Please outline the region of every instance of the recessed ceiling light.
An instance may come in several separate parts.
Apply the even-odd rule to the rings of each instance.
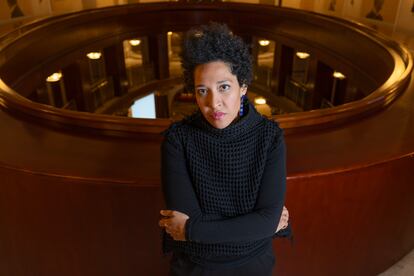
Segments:
[[[338,79],[342,79],[341,80],[346,78],[346,76],[340,72],[338,71],[334,71],[333,76],[334,77]]]
[[[268,46],[270,43],[270,41],[268,40],[259,40],[259,44],[262,46]]]
[[[100,59],[100,58],[102,54],[99,52],[91,52],[87,54],[87,57],[90,59],[97,60],[95,59]]]
[[[62,77],[62,73],[61,72],[57,72],[55,73],[54,73],[51,75],[47,77],[46,81],[49,82],[55,82],[59,81]]]
[[[261,105],[266,104],[266,99],[262,97],[257,97],[256,99],[255,97],[255,101],[254,99],[255,104]]]
[[[310,55],[309,53],[303,52],[298,52],[297,51],[296,56],[301,59],[305,59],[309,57]]]
[[[130,45],[134,46],[138,46],[141,42],[141,40],[137,39],[131,39],[133,40],[129,40]]]

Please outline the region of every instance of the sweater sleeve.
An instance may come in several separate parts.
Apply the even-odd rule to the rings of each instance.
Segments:
[[[186,224],[186,240],[205,243],[215,243],[259,240],[268,237],[272,237],[276,230],[284,204],[284,197],[286,189],[285,146],[282,133],[275,141],[271,148],[267,159],[255,208],[251,213],[229,218],[222,217],[208,218],[201,211],[196,195],[186,168],[186,164],[183,151],[166,140],[163,144],[162,149],[162,179],[163,187],[167,208],[185,213],[190,217]]]
[[[175,143],[173,143],[167,138],[165,138],[161,146],[161,180],[163,193],[167,209],[174,210],[184,213],[191,217],[200,214],[201,210],[187,170],[184,154],[181,147]]]

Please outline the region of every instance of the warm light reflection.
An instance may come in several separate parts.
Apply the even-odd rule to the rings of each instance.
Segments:
[[[268,40],[260,40],[258,41],[261,46],[268,46],[270,43],[270,41]]]
[[[171,36],[173,33],[174,32],[169,31],[167,34]]]
[[[333,76],[334,78],[341,79],[341,80],[346,78],[346,76],[340,72],[338,71],[334,71]]]
[[[261,105],[266,104],[266,99],[262,97],[257,97],[256,99],[255,97],[255,101],[254,99],[255,104]]]
[[[309,53],[303,52],[298,52],[297,51],[296,56],[301,59],[305,59],[309,57],[310,55]]]
[[[57,72],[55,73],[54,73],[51,75],[47,77],[46,81],[49,82],[55,82],[59,81],[62,77],[62,73],[61,72]]]
[[[129,40],[130,45],[133,46],[138,46],[141,42],[141,40],[137,39],[131,39],[133,40]]]
[[[91,52],[87,54],[87,57],[90,59],[97,60],[95,59],[100,59],[101,55],[101,53],[99,52]]]

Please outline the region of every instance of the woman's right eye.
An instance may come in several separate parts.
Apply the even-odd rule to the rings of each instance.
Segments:
[[[208,91],[206,90],[208,89],[203,88],[199,88],[198,87],[197,92],[200,96],[202,96],[206,95]]]

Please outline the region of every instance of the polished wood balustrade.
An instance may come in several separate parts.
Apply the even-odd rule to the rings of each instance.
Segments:
[[[184,30],[195,24],[225,20],[238,33],[272,38],[287,45],[309,49],[325,62],[352,76],[368,96],[359,101],[329,109],[312,111],[274,117],[286,130],[288,182],[287,200],[295,241],[275,240],[274,247],[277,257],[276,275],[375,275],[391,265],[414,247],[414,192],[412,168],[414,164],[414,111],[411,104],[414,100],[414,84],[410,78],[412,74],[412,57],[403,47],[365,27],[343,20],[297,10],[258,5],[228,3],[195,5],[178,3],[157,3],[120,6],[65,15],[29,25],[20,30],[5,36],[0,51],[0,125],[2,130],[0,144],[0,275],[168,275],[168,257],[161,256],[160,233],[157,225],[158,211],[163,205],[160,189],[159,168],[159,148],[162,137],[160,133],[172,122],[167,119],[134,119],[62,110],[32,102],[24,97],[44,80],[49,72],[68,64],[88,51],[138,35]]]
[[[262,36],[293,47],[307,49],[323,61],[353,79],[358,88],[370,96],[362,100],[329,109],[276,117],[288,133],[326,124],[331,125],[366,115],[385,107],[402,92],[408,82],[412,66],[412,61],[407,51],[399,45],[365,27],[338,19],[297,10],[260,5],[229,3],[196,5],[175,3],[159,3],[122,6],[76,13],[48,20],[39,28],[39,22],[26,26],[19,37],[15,38],[17,31],[3,38],[10,41],[0,52],[0,75],[3,81],[21,95],[26,96],[42,84],[48,74],[68,65],[78,58],[95,49],[104,47],[135,36],[156,34],[168,31],[183,31],[196,24],[213,20],[218,21],[228,18],[227,22],[231,28],[241,34]],[[11,106],[31,115],[65,124],[107,129],[112,127],[117,130],[124,124],[128,132],[134,128],[135,122],[128,123],[124,120],[96,120],[94,124],[89,124],[83,120],[77,120],[77,115],[43,106],[35,105],[31,102],[25,103],[18,99],[13,91],[3,93],[2,98]],[[353,41],[358,41],[358,50],[356,50]]]

